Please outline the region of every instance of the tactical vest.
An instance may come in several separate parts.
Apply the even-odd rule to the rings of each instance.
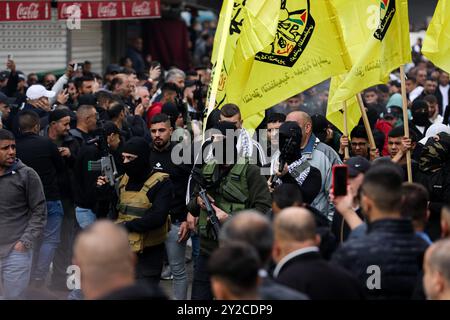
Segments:
[[[236,212],[247,208],[248,202],[249,192],[246,178],[248,166],[248,159],[243,163],[235,164],[228,174],[222,178],[220,184],[213,190],[208,189],[208,194],[214,198],[216,206],[223,210],[227,213],[231,215]],[[203,237],[211,239],[213,238],[207,222],[207,212],[204,210],[200,210],[199,225],[199,234]],[[214,161],[205,165],[202,170],[203,176],[208,183],[209,184],[215,182],[213,178],[217,165]]]
[[[147,196],[147,192],[159,182],[166,180],[170,176],[167,174],[158,172],[151,175],[144,184],[140,191],[127,191],[126,186],[130,178],[125,174],[122,178],[119,185],[119,202],[117,206],[119,213],[116,223],[131,221],[138,218],[142,218],[151,208],[152,206]],[[162,244],[166,239],[170,224],[170,219],[169,215],[166,222],[164,225],[157,229],[152,230],[146,233],[138,233],[132,232],[128,234],[128,237],[130,246],[134,252],[142,252],[144,248]]]

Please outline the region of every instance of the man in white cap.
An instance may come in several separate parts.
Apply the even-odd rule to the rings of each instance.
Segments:
[[[40,122],[41,128],[47,127],[48,122],[48,115],[51,110],[51,106],[48,98],[53,98],[56,94],[52,91],[46,90],[44,86],[40,85],[33,85],[28,88],[26,93],[27,101],[23,109],[26,110],[33,110],[38,114],[41,119],[41,124]]]

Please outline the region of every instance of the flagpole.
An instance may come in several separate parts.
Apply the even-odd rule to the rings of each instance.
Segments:
[[[361,94],[359,93],[358,92],[357,97],[357,98],[361,113],[363,121],[369,141],[369,143],[371,151],[376,150],[376,146],[373,135],[372,131],[367,115],[362,98]]]
[[[347,103],[345,100],[343,103],[343,107],[344,125],[344,136],[346,136],[348,140],[349,141],[350,141],[348,131],[348,126],[347,107]],[[344,150],[344,160],[348,160],[350,158],[349,149],[348,145],[347,145]]]
[[[216,98],[220,79],[224,61],[224,56],[229,33],[233,10],[234,5],[234,1],[226,1],[223,3],[227,5],[225,9],[225,16],[224,23],[221,34],[216,34],[215,37],[219,36],[220,40],[217,58],[216,63],[213,70],[213,77],[211,85],[211,89],[209,95],[207,105],[208,106],[206,118],[204,119],[203,130],[203,138],[204,136],[207,119],[209,115],[215,107]]]
[[[410,137],[409,132],[409,121],[407,109],[407,101],[405,77],[404,65],[401,65],[400,68],[401,86],[402,102],[404,130],[404,136],[408,138]],[[411,152],[409,149],[406,154],[407,166],[408,182],[412,183],[412,175],[411,156]]]

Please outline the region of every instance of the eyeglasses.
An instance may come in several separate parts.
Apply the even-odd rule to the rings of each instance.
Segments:
[[[351,145],[353,147],[364,147],[368,144],[366,142],[362,142],[356,143],[358,142],[352,142]]]

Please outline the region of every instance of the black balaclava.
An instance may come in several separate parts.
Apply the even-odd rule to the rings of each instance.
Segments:
[[[223,139],[213,139],[214,156],[217,161],[221,164],[235,164],[238,158],[237,141],[237,135],[233,135],[233,133],[236,133],[236,128],[234,124],[230,122],[226,121],[221,121],[216,125],[216,129],[219,130],[224,137]],[[229,155],[229,151],[233,153]]]
[[[413,120],[413,123],[418,126],[427,126],[431,123],[430,122],[428,118],[428,104],[423,100],[416,99],[412,104],[411,108],[411,112]]]
[[[129,176],[131,180],[137,181],[146,180],[150,171],[150,147],[148,143],[143,138],[139,137],[133,137],[125,143],[124,147],[122,152],[131,154],[139,156],[135,160],[123,164],[124,169],[125,173]]]

